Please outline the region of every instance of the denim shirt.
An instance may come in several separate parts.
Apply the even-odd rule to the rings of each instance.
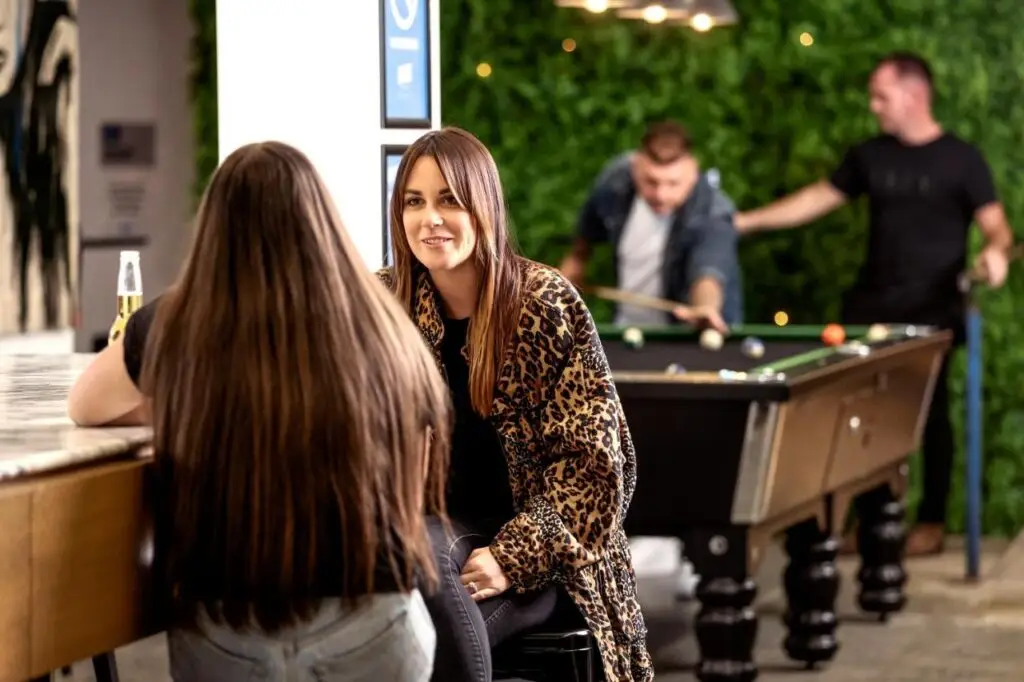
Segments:
[[[722,283],[724,299],[722,313],[726,322],[731,325],[742,323],[742,283],[737,251],[738,235],[732,223],[736,205],[710,181],[707,174],[702,174],[685,203],[676,210],[672,219],[663,268],[663,290],[668,299],[687,302],[692,283],[703,277],[712,277]],[[583,206],[579,219],[578,236],[590,244],[609,243],[613,248],[616,271],[618,271],[618,249],[636,193],[630,166],[630,153],[613,159],[599,175],[591,194]],[[677,322],[673,315],[666,313],[667,322]]]

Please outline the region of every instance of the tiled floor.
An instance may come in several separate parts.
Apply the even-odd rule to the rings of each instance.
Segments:
[[[761,597],[758,602],[761,620],[757,654],[763,682],[1016,682],[1024,677],[1024,585],[1016,581],[1024,578],[1024,565],[997,564],[1000,557],[1013,558],[1014,552],[1005,552],[1007,542],[988,542],[983,565],[992,578],[980,586],[966,586],[962,580],[963,555],[955,545],[945,556],[911,562],[911,601],[908,610],[884,624],[861,616],[854,606],[856,565],[851,559],[840,562],[844,578],[839,612],[843,620],[839,632],[841,649],[835,661],[811,673],[788,662],[780,647],[785,632],[779,620],[783,605],[778,578],[784,560],[776,549],[767,555],[760,576]],[[695,606],[677,603],[672,597],[675,579],[649,575],[641,579],[641,597],[651,630],[650,645],[656,664],[658,682],[688,682],[694,679],[691,667],[696,658],[696,648],[689,623]],[[169,682],[163,637],[155,637],[117,652],[122,682]],[[88,664],[75,665],[75,682],[93,680]],[[1024,546],[1024,535],[1017,548]]]

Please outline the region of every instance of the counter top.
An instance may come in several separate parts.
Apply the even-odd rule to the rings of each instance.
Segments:
[[[151,441],[151,429],[143,427],[79,428],[66,415],[66,399],[70,387],[94,356],[90,354],[70,354],[66,355],[0,355],[0,481],[47,472],[131,453]]]

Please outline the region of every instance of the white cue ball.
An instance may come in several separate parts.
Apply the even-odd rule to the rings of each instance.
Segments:
[[[709,328],[704,330],[700,336],[700,345],[707,350],[718,350],[722,347],[724,339],[721,333],[714,329]]]
[[[632,348],[637,349],[643,346],[644,340],[643,332],[639,328],[631,327],[624,330],[623,335],[623,341]]]
[[[874,324],[869,327],[866,336],[868,341],[880,341],[886,339],[888,336],[888,330],[886,326],[881,324]]]

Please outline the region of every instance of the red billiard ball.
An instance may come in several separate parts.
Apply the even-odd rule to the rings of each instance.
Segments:
[[[823,342],[829,346],[837,346],[841,344],[845,341],[846,335],[844,327],[838,324],[833,323],[825,326],[821,336]]]

